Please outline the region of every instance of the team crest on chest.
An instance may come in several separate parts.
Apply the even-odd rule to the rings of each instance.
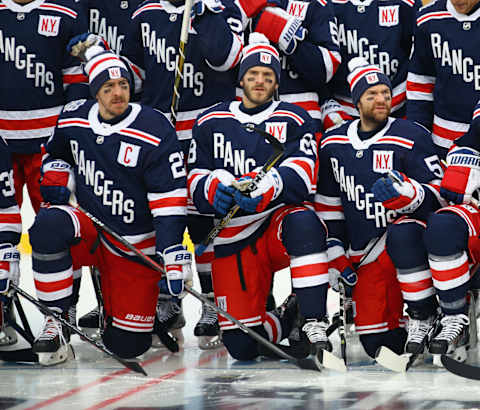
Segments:
[[[393,160],[394,152],[385,150],[373,150],[373,171],[379,173],[384,173],[393,170]]]
[[[286,142],[287,136],[287,127],[288,123],[286,122],[266,122],[265,124],[265,128],[266,132],[267,132],[276,138],[279,142],[284,143]]]
[[[399,5],[394,5],[392,6],[383,6],[378,8],[379,12],[379,25],[387,27],[394,26],[399,24]]]
[[[286,11],[292,16],[293,16],[299,19],[304,20],[308,9],[308,3],[303,1],[299,1],[291,0],[293,1],[289,1]]]
[[[52,36],[57,36],[59,33],[59,29],[61,17],[57,16],[52,16],[40,15],[38,25],[38,33],[47,37]]]
[[[119,154],[118,152],[117,162],[124,166],[129,167],[133,167],[137,166],[138,158],[141,147],[139,146],[121,141],[120,145]]]

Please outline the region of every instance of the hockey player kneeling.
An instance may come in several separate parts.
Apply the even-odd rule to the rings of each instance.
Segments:
[[[361,57],[349,61],[350,73],[348,77],[353,101],[361,117],[341,125],[325,134],[321,142],[319,165],[319,178],[316,203],[320,216],[326,220],[329,234],[329,260],[332,270],[347,275],[351,271],[358,273],[358,280],[353,289],[352,296],[355,309],[355,329],[367,354],[374,359],[379,348],[385,347],[399,355],[404,352],[405,344],[409,350],[411,342],[419,342],[417,351],[423,352],[426,337],[434,322],[437,307],[434,289],[425,267],[429,262],[417,263],[426,253],[422,246],[424,226],[429,214],[440,206],[440,196],[433,186],[442,176],[442,170],[429,133],[421,127],[408,121],[390,117],[392,102],[392,86],[388,77],[376,66],[370,64]],[[403,302],[407,303],[410,316],[408,336],[403,327]],[[424,302],[419,310],[419,299]]]
[[[148,350],[151,346],[156,304],[161,274],[141,263],[137,257],[111,236],[94,225],[90,218],[68,203],[74,189],[77,203],[147,255],[157,255],[165,267],[168,288],[175,297],[182,293],[184,280],[191,277],[191,256],[181,244],[186,224],[186,175],[181,152],[174,129],[164,115],[150,108],[130,103],[131,77],[124,63],[116,55],[93,45],[84,52],[91,93],[96,100],[80,100],[66,105],[59,119],[53,135],[47,143],[43,166],[42,193],[47,206],[41,209],[29,231],[32,248],[32,265],[38,299],[51,309],[65,315],[72,304],[73,274],[83,266],[96,266],[101,272],[101,291],[104,301],[105,323],[101,333],[105,348],[123,359],[135,358]],[[70,351],[68,334],[54,317],[46,316],[44,327],[33,346],[41,364],[52,365],[67,360]]]
[[[322,360],[322,352],[333,350],[326,333],[329,324],[326,309],[326,298],[328,286],[328,273],[326,249],[326,229],[313,211],[302,203],[312,199],[317,154],[313,120],[306,111],[292,104],[272,100],[280,79],[280,62],[278,52],[263,35],[256,33],[250,37],[250,45],[244,48],[239,74],[239,80],[244,92],[242,100],[220,103],[200,115],[195,124],[189,158],[189,189],[197,209],[204,214],[215,213],[218,218],[225,216],[233,206],[239,210],[213,240],[215,259],[213,263],[213,288],[217,305],[265,338],[277,343],[289,336],[299,316],[299,337],[292,342],[290,354],[302,358],[312,353]],[[220,316],[219,321],[225,346],[232,357],[238,360],[251,360],[261,355],[272,355],[266,348],[227,319]],[[266,312],[266,302],[274,271],[290,267],[294,295],[289,297],[278,309]],[[264,139],[265,130],[285,146],[284,154],[271,164],[272,153],[275,159],[275,146]],[[265,173],[265,163],[270,165]]]

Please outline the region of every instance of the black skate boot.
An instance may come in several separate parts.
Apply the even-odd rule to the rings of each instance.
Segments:
[[[70,338],[70,333],[68,329],[62,330],[62,326],[60,322],[56,320],[53,316],[46,316],[43,328],[39,335],[35,340],[32,348],[34,353],[38,354],[39,363],[45,366],[50,366],[64,362],[68,359],[74,357],[72,349],[69,342]]]
[[[198,344],[201,350],[209,350],[224,346],[221,340],[220,329],[217,314],[213,308],[206,304],[202,304],[202,313],[200,318],[194,329],[194,334],[198,339]],[[208,294],[203,295],[215,304],[213,292]]]
[[[434,357],[434,364],[440,364],[439,355],[445,354],[450,356],[455,360],[462,362],[466,360],[467,356],[467,351],[469,347],[469,319],[467,315],[463,314],[457,314],[455,315],[445,315],[440,321],[440,332],[434,337],[430,343],[429,352],[438,356]]]

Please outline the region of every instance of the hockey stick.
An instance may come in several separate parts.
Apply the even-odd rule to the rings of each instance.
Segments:
[[[180,97],[180,82],[183,78],[183,70],[185,59],[185,48],[188,41],[191,13],[193,4],[193,0],[186,0],[185,2],[182,22],[178,53],[179,51],[178,63],[176,67],[176,73],[170,110],[171,116],[171,121],[174,127],[175,127],[177,120],[177,116]]]
[[[346,290],[343,282],[340,277],[338,284],[339,290],[339,321],[338,332],[340,337],[341,345],[341,355],[344,362],[345,366],[347,365],[346,338],[345,330],[346,322],[346,313],[345,306]]]
[[[263,136],[272,146],[274,152],[267,160],[261,169],[251,181],[245,190],[246,194],[255,190],[260,182],[268,171],[275,165],[282,156],[285,149],[284,145],[277,140],[274,136],[267,132],[253,126],[249,125],[242,126],[250,131],[254,131]],[[206,237],[197,247],[195,252],[197,256],[201,256],[209,244],[217,237],[221,230],[227,226],[235,215],[240,209],[239,205],[235,204],[230,210],[212,229]]]
[[[345,367],[342,361],[329,352],[325,351],[321,351],[318,356],[311,354],[307,357],[302,359],[298,359],[287,353],[268,340],[251,329],[219,307],[213,302],[188,286],[184,286],[185,291],[213,309],[218,314],[223,316],[235,324],[245,333],[246,333],[258,342],[268,348],[282,358],[293,363],[301,368],[319,371],[324,367],[344,371]],[[125,246],[153,269],[161,273],[164,273],[162,266],[140,250],[120,235],[114,231],[79,205],[74,206],[86,215],[95,224]]]
[[[147,374],[138,362],[128,361],[121,358],[108,350],[102,345],[81,331],[67,320],[66,320],[58,313],[52,310],[16,285],[10,282],[10,287],[16,292],[36,306],[42,313],[53,317],[62,324],[78,335],[83,339],[120,363],[124,366],[135,372],[140,373],[146,376]]]
[[[474,380],[480,380],[480,367],[475,366],[462,362],[457,361],[450,357],[446,355],[441,355],[441,362],[445,368],[450,372],[461,377]]]

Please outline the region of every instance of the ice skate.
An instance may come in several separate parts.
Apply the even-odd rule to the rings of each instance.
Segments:
[[[194,329],[194,334],[198,339],[198,345],[203,350],[208,350],[217,348],[223,346],[218,320],[217,313],[213,308],[206,304],[202,304],[202,313],[200,318]],[[214,303],[214,297],[213,292],[205,295],[210,301]]]
[[[64,362],[70,358],[74,358],[73,350],[69,342],[69,336],[68,332],[63,333],[61,323],[51,316],[46,316],[44,325],[42,330],[38,337],[35,340],[33,346],[33,352],[38,354],[39,363],[45,366],[50,366]]]
[[[102,333],[101,329],[102,325],[101,323],[102,321],[100,313],[100,309],[98,305],[95,308],[81,317],[78,322],[78,326],[89,336],[96,340],[101,339],[101,335]]]
[[[169,295],[160,294],[158,298],[156,311],[154,328],[160,329],[160,331],[167,332],[176,340],[179,345],[183,345],[184,339],[182,328],[185,326],[185,320],[182,309],[181,302],[176,300]],[[155,334],[155,331],[153,335],[152,347],[156,348],[163,347],[164,345]]]
[[[467,315],[463,314],[459,314],[455,315],[447,315],[442,318],[440,322],[441,327],[439,333],[434,337],[430,343],[429,351],[434,355],[434,364],[441,366],[440,361],[440,355],[448,355],[455,360],[461,362],[465,361],[467,357],[467,351],[469,347],[469,319]]]
[[[432,315],[425,318],[417,314],[419,313],[410,311],[407,329],[408,334],[405,346],[405,353],[419,355],[423,354],[428,347],[429,341],[434,331],[437,317],[436,315]]]
[[[8,306],[3,300],[0,304],[0,346],[9,346],[15,344],[18,340],[17,336],[17,332],[9,325],[10,322],[15,321],[15,316],[13,307],[10,302]]]

